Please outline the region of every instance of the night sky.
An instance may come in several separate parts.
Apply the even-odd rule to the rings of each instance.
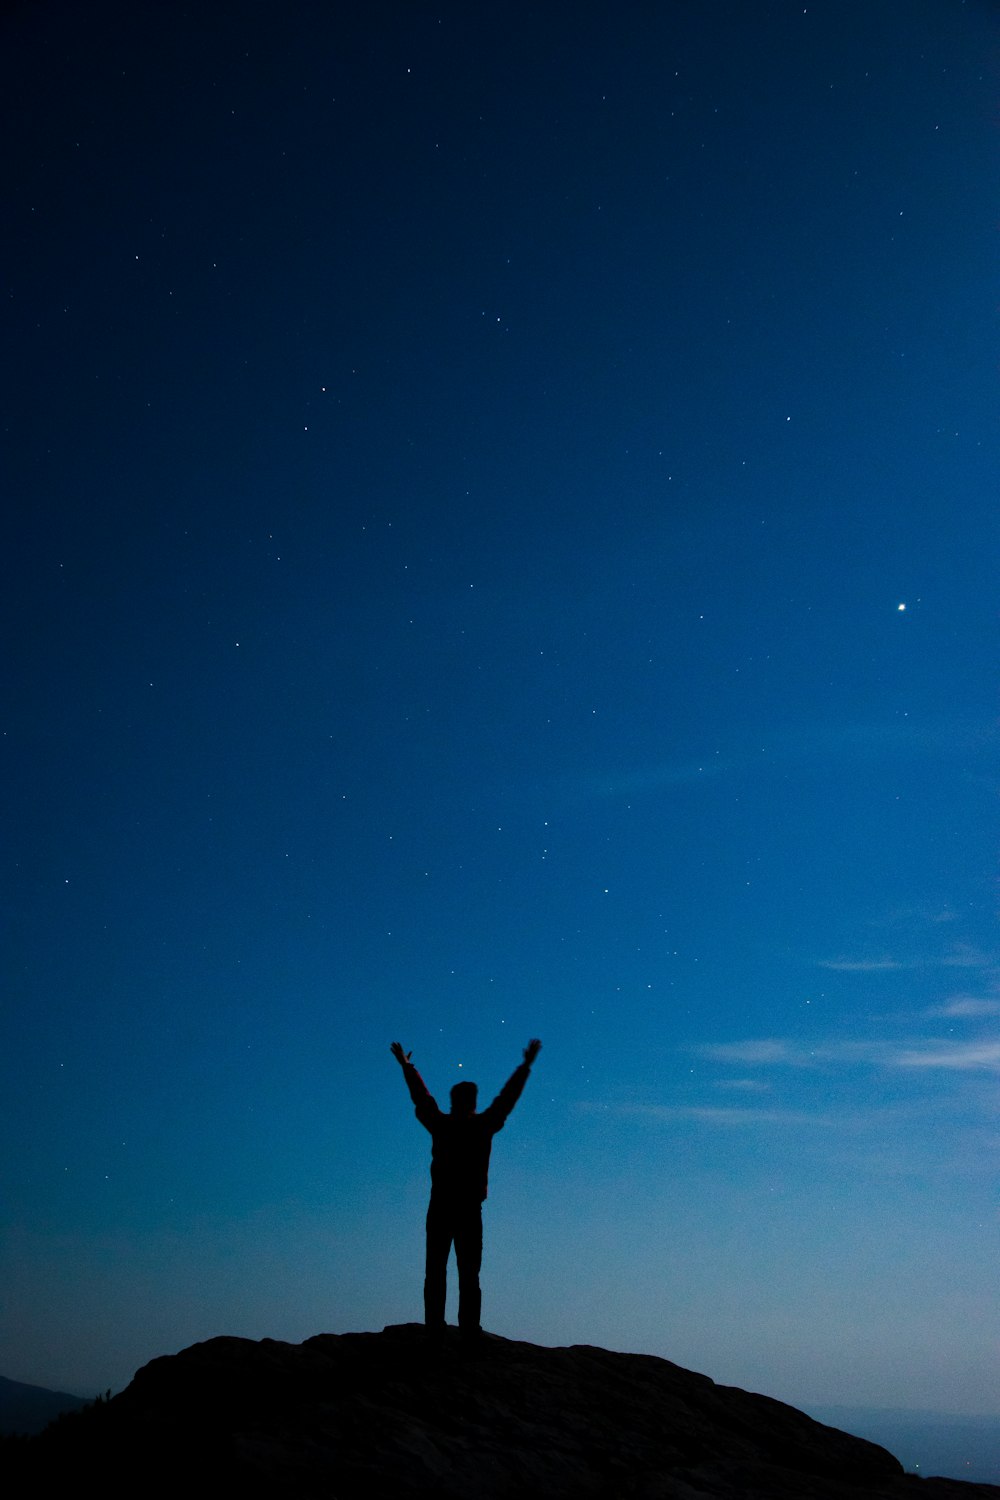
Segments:
[[[3,715],[0,1368],[8,1377],[93,1395],[155,1356],[219,1334],[298,1339],[420,1319],[429,1149],[388,1046],[399,1038],[440,1100],[465,1076],[490,1100],[537,1034],[545,1048],[493,1154],[483,1282],[485,1326],[508,1337],[649,1352],[787,1401],[995,1411],[1000,961],[996,932],[996,11],[978,0],[684,0],[626,3],[35,2],[7,6],[0,34],[3,111]]]

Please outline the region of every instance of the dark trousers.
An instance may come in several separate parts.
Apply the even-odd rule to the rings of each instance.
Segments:
[[[480,1201],[454,1202],[432,1196],[426,1220],[426,1266],[424,1288],[425,1321],[428,1326],[442,1326],[445,1321],[447,1261],[453,1243],[457,1262],[459,1285],[459,1327],[473,1333],[480,1327],[481,1295],[479,1276],[482,1260],[482,1209]]]

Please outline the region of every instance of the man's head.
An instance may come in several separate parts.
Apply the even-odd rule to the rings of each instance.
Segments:
[[[451,1111],[454,1115],[469,1116],[475,1113],[478,1095],[478,1088],[474,1082],[462,1081],[453,1086],[450,1092],[451,1106]]]

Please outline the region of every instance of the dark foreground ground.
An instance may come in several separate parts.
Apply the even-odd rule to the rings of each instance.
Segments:
[[[886,1450],[824,1425],[773,1399],[722,1386],[663,1360],[584,1346],[550,1349],[488,1336],[470,1350],[453,1329],[431,1342],[419,1325],[402,1325],[373,1334],[319,1335],[300,1345],[220,1337],[147,1364],[120,1396],[60,1421],[34,1440],[8,1440],[0,1450],[0,1485],[18,1495],[95,1482],[102,1496],[199,1497],[226,1493],[241,1497],[314,1497],[318,1500],[490,1500],[537,1496],[605,1500],[975,1500],[1000,1500],[1000,1487],[909,1476]]]

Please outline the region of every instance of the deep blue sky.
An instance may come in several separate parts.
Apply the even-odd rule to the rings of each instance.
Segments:
[[[494,1154],[484,1278],[486,1326],[509,1336],[647,1351],[786,1400],[994,1411],[999,960],[993,918],[996,836],[995,13],[970,0],[574,4],[40,3],[8,7],[3,24],[4,560],[3,839],[3,1373],[82,1393],[124,1384],[145,1360],[217,1333],[299,1338],[419,1318],[428,1150],[387,1045],[401,1039],[440,1098],[463,1075],[492,1097],[535,1033],[546,1046]]]

